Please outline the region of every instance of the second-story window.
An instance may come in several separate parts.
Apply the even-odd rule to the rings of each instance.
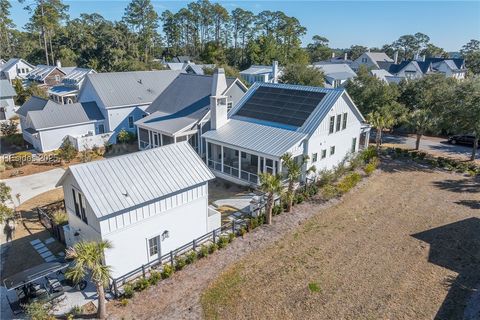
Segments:
[[[330,118],[329,131],[330,134],[334,132],[335,120],[335,116],[331,116]]]
[[[232,109],[233,105],[233,102],[228,102],[227,105],[227,112],[228,112]]]
[[[129,116],[128,119],[128,126],[130,129],[134,128],[134,118],[133,116]]]
[[[85,200],[81,193],[78,193],[79,202],[80,206],[81,218],[87,225],[88,223],[88,221],[86,215],[86,207]]]
[[[317,153],[313,153],[312,156],[312,162],[317,162]]]
[[[80,207],[76,193],[75,189],[72,189],[73,198],[74,202],[74,207],[76,216],[80,217]]]
[[[342,130],[346,129],[347,123],[347,119],[348,113],[344,113],[343,116]]]
[[[335,153],[335,146],[331,146],[330,149],[330,155],[334,155]]]
[[[340,131],[341,127],[341,119],[342,115],[340,113],[338,116],[337,114],[336,127],[336,131]]]

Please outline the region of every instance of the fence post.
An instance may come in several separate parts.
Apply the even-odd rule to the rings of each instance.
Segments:
[[[142,273],[144,279],[146,275],[145,272],[145,268],[143,264],[142,263],[141,269],[142,267]]]
[[[196,240],[194,239],[192,243],[192,248],[195,252],[196,248]]]
[[[174,258],[173,251],[170,251],[170,258],[171,266],[174,267]]]
[[[216,229],[214,229],[213,232],[213,243],[216,243]]]

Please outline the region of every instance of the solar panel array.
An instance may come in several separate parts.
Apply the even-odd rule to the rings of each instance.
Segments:
[[[262,87],[258,88],[248,100],[240,109],[236,114],[240,116],[261,120],[279,123],[297,127],[301,127],[306,120],[324,97],[326,93],[271,87]]]

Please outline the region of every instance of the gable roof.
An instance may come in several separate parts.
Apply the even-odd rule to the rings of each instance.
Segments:
[[[394,62],[394,60],[389,57],[386,53],[382,52],[367,52],[365,53],[372,61],[377,62]]]
[[[146,110],[150,115],[137,121],[136,124],[143,124],[161,131],[167,133],[173,134],[183,129],[189,125],[201,120],[210,110],[210,98],[213,79],[213,76],[189,74],[180,74],[151,104]],[[235,78],[227,78],[227,89],[238,80]]]
[[[248,69],[241,71],[240,70],[240,74],[259,74],[272,73],[273,71],[273,67],[271,66],[256,65],[253,65],[248,68]]]
[[[34,68],[34,66],[26,61],[22,59],[18,58],[12,58],[10,59],[2,65],[1,66],[0,71],[8,71],[16,65],[17,63],[22,62],[31,67],[32,68]]]
[[[39,81],[44,81],[49,74],[56,70],[60,71],[61,73],[65,75],[65,72],[63,71],[59,68],[55,66],[42,65],[38,65],[31,71],[27,74],[26,78],[30,80]]]
[[[86,76],[85,81],[90,83],[96,92],[103,104],[107,107],[141,105],[150,104],[160,94],[161,94],[180,73],[181,71],[163,70],[161,71],[141,71],[123,72],[101,73],[91,73]],[[81,98],[83,88],[85,88],[85,82],[80,92]]]
[[[334,80],[344,80],[356,77],[356,73],[346,64],[342,64],[339,63],[335,64],[320,64],[314,65],[314,67],[319,69],[323,72],[325,76],[330,78]]]
[[[4,98],[13,97],[17,95],[13,87],[8,80],[4,79],[2,80],[0,80],[0,98]]]
[[[95,102],[76,103],[65,105],[61,105],[53,101],[37,97],[31,97],[16,113],[29,118],[34,129],[38,130],[56,127],[73,125],[95,121],[104,120],[104,117]]]
[[[142,206],[162,198],[206,182],[214,178],[214,176],[192,147],[186,141],[161,147],[83,164],[70,166],[58,182],[57,187],[62,185],[65,178],[69,175],[73,175],[94,213],[99,219],[133,207]]]

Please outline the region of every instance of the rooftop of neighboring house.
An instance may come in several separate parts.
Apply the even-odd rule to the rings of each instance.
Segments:
[[[312,65],[316,66],[321,65],[341,64],[346,64],[348,65],[352,63],[353,61],[349,59],[344,59],[344,57],[333,57],[327,60],[323,60],[316,62],[315,61]]]
[[[204,134],[205,138],[241,147],[247,149],[275,156],[280,156],[314,132],[339,98],[347,92],[342,88],[331,89],[325,88],[283,84],[255,83],[238,103],[230,112],[228,122],[215,130],[211,130]],[[360,119],[364,121],[363,117],[352,103],[354,109]]]
[[[320,69],[324,74],[326,76],[334,80],[342,80],[349,79],[355,77],[356,77],[356,73],[346,64],[316,64],[318,65],[314,65],[314,67]]]
[[[93,88],[105,107],[130,106],[150,104],[166,89],[182,71],[164,70],[161,71],[138,71],[122,72],[100,73],[91,73],[87,75],[79,95],[80,99],[82,96],[82,92],[89,83]]]
[[[180,63],[174,63],[168,62],[170,63],[166,63],[167,67],[171,70],[175,70],[184,71],[188,73],[193,73],[198,75],[202,75],[205,73],[204,72],[203,68],[207,67],[210,68],[214,67],[214,65],[199,65],[192,62]]]
[[[64,76],[66,73],[56,66],[42,65],[37,65],[35,68],[28,73],[26,77],[28,80],[37,81],[43,81],[55,70],[60,71]]]
[[[75,124],[86,123],[105,119],[95,102],[75,103],[67,105],[69,106],[59,104],[51,100],[44,99],[39,97],[33,96],[23,105],[17,110],[17,114],[30,119],[32,124],[33,129],[38,130],[62,126],[67,126]]]
[[[272,73],[273,71],[273,66],[255,65],[253,65],[248,68],[248,69],[241,71],[240,70],[240,74],[249,74],[253,75],[260,74]]]
[[[389,72],[386,70],[382,69],[378,69],[376,70],[370,70],[370,73],[379,79],[385,82],[390,83],[398,83],[405,78],[402,77],[398,77],[393,75]]]
[[[145,111],[151,114],[141,119],[136,122],[137,125],[144,125],[166,133],[173,134],[200,121],[210,110],[210,98],[213,80],[213,76],[206,75],[184,74],[180,74],[151,104]],[[235,78],[227,78],[227,91],[236,81],[246,92],[246,88],[241,82]]]
[[[88,74],[92,73],[96,73],[96,71],[92,69],[74,67],[70,67],[69,66],[70,70],[65,76],[62,80],[62,84],[53,87],[49,89],[49,93],[58,95],[62,95],[70,93],[77,91],[79,86]],[[63,67],[62,70],[66,70]]]
[[[8,80],[0,80],[0,99],[15,97],[17,95],[13,87]]]
[[[386,54],[387,53],[381,52],[368,52],[364,53],[373,61],[378,62],[393,62],[395,61]]]
[[[22,62],[26,64],[32,68],[34,68],[35,67],[26,61],[20,58],[11,58],[2,65],[1,64],[0,71],[8,71],[20,62]]]
[[[137,206],[145,204],[214,179],[214,176],[199,156],[186,141],[152,149],[92,162],[70,166],[56,185],[61,187],[65,178],[70,175],[74,177],[95,215],[100,218]]]
[[[193,61],[192,57],[188,56],[176,56],[166,63],[187,63]]]

